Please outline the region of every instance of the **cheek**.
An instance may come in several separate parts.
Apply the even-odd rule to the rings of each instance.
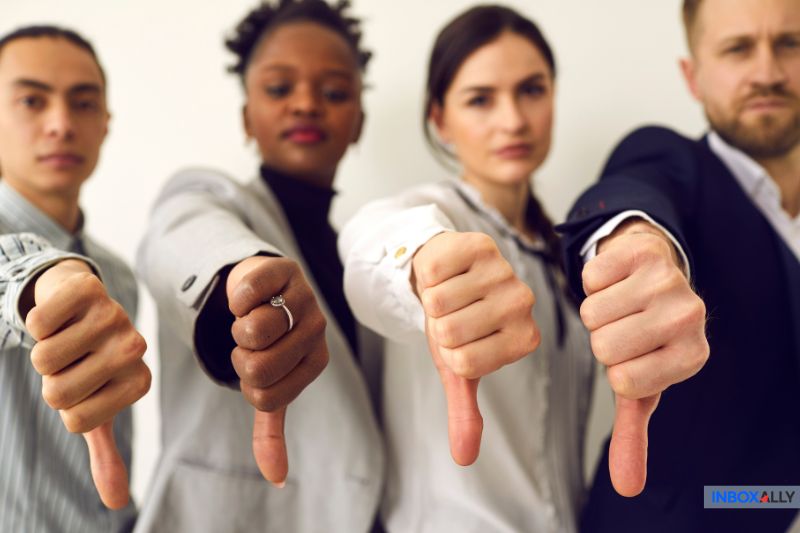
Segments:
[[[488,125],[490,121],[489,116],[483,116],[479,113],[471,113],[465,112],[458,115],[452,114],[450,122],[449,132],[452,145],[459,157],[463,159],[479,159],[483,153],[490,147],[490,128]]]

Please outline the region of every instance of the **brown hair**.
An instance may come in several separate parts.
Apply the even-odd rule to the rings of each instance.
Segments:
[[[540,51],[555,78],[556,72],[556,63],[553,51],[543,34],[534,22],[509,8],[496,5],[480,5],[467,10],[449,22],[438,34],[429,60],[424,110],[422,118],[425,137],[438,159],[441,154],[450,159],[455,156],[434,139],[428,118],[434,105],[443,106],[445,95],[460,67],[475,50],[493,41],[505,31],[510,31],[527,39]],[[547,261],[563,271],[564,265],[560,247],[560,241],[549,218],[532,190],[525,211],[527,225],[541,236],[546,246]]]
[[[682,16],[687,39],[690,50],[692,47],[692,35],[697,20],[697,16],[702,0],[683,0]]]

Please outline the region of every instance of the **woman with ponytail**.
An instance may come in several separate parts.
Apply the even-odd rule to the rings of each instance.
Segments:
[[[426,138],[439,154],[455,161],[461,169],[459,179],[425,185],[367,205],[348,223],[340,235],[339,248],[345,267],[345,293],[357,319],[387,338],[382,413],[387,440],[388,477],[381,518],[389,531],[462,532],[574,531],[583,495],[582,450],[592,379],[592,361],[587,335],[564,285],[558,237],[532,190],[531,178],[549,153],[553,117],[556,65],[550,46],[534,23],[509,8],[480,5],[453,19],[438,35],[429,63],[424,120]]]

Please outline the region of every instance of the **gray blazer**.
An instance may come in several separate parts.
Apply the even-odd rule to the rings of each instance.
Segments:
[[[214,382],[195,353],[193,339],[196,320],[221,268],[263,251],[298,260],[316,293],[321,295],[304,261],[277,200],[259,178],[244,186],[213,170],[193,169],[180,172],[170,180],[155,204],[146,234],[138,252],[137,269],[158,304],[163,451],[135,531],[182,532],[365,532],[370,528],[380,500],[384,481],[384,445],[371,403],[377,381],[364,375],[378,376],[380,339],[366,330],[359,332],[365,371],[357,365],[344,336],[322,298],[319,304],[328,321],[326,336],[331,358],[326,370],[288,407],[285,428],[289,460],[289,473],[285,489],[276,489],[262,478],[251,453],[253,410],[238,390]]]

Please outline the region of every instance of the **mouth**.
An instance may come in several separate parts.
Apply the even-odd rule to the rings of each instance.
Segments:
[[[286,139],[293,143],[303,145],[314,145],[325,141],[328,135],[320,128],[308,125],[310,126],[299,126],[291,128],[283,132],[282,138]]]
[[[769,111],[788,108],[790,105],[789,99],[784,97],[754,97],[746,101],[744,105],[744,110],[749,111]]]
[[[65,152],[58,152],[37,157],[37,161],[45,165],[58,169],[63,169],[75,167],[84,164],[85,158],[77,154]]]
[[[534,149],[531,143],[516,143],[514,144],[510,144],[494,151],[495,155],[503,159],[520,159],[529,157]]]

